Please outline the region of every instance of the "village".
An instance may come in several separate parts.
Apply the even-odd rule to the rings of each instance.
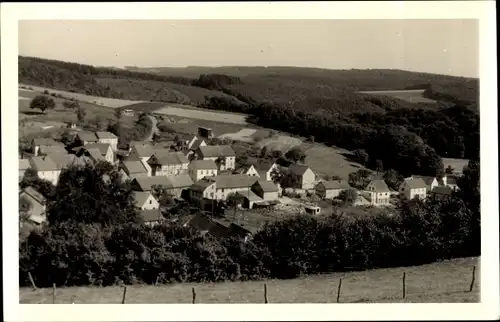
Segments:
[[[384,179],[375,177],[362,189],[353,188],[345,179],[324,180],[308,166],[299,162],[284,165],[277,160],[261,160],[241,166],[236,165],[237,154],[230,145],[215,138],[211,128],[199,127],[197,135],[176,136],[176,140],[156,143],[149,140],[129,142],[127,150],[118,149],[118,137],[111,132],[93,132],[74,129],[72,142],[66,145],[51,138],[34,138],[31,142],[31,155],[19,155],[19,182],[23,179],[25,172],[30,168],[40,178],[56,185],[62,170],[73,165],[93,165],[103,160],[118,167],[123,180],[130,180],[138,210],[147,225],[153,225],[170,220],[165,216],[173,207],[162,206],[158,195],[154,196],[154,190],[160,187],[163,194],[167,194],[176,204],[189,205],[189,214],[183,223],[197,229],[203,234],[207,233],[216,237],[237,235],[246,238],[252,235],[268,220],[304,213],[319,216],[329,211],[330,206],[351,199],[352,206],[362,208],[391,208],[400,197],[408,199],[418,198],[423,199],[430,195],[441,197],[449,195],[457,188],[456,176],[448,174],[440,179],[416,175],[404,179],[397,191],[390,189]],[[27,187],[19,192],[20,203],[25,203],[29,211],[29,227],[40,227],[46,220],[45,212],[46,208],[44,196],[32,187]],[[285,175],[289,178],[284,186],[280,183]],[[125,109],[122,113],[132,113]]]

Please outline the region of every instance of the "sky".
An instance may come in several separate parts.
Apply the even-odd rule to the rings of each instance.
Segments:
[[[101,66],[177,67],[194,66],[291,66],[336,69],[397,69],[469,77],[479,77],[479,26],[477,20],[442,19],[436,20],[390,20],[361,19],[357,20],[29,20],[19,21],[19,55],[30,56]]]

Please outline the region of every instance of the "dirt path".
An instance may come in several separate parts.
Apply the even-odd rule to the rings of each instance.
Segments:
[[[151,131],[149,135],[144,141],[152,141],[153,136],[154,134],[159,132],[158,128],[157,127],[157,119],[153,116],[149,116],[150,119],[152,123]]]

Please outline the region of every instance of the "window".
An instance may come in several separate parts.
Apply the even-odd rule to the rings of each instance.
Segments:
[[[150,199],[149,204],[152,204],[152,200],[151,201]]]

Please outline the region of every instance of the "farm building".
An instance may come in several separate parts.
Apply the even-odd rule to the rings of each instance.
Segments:
[[[80,158],[73,154],[51,154],[47,156],[50,157],[56,164],[58,168],[63,169],[73,165],[78,166],[84,166],[86,165],[86,161],[91,161],[84,158]]]
[[[74,145],[77,146],[83,146],[92,143],[98,143],[98,139],[94,132],[86,131],[79,131],[75,136],[74,141]]]
[[[147,177],[148,175],[148,170],[140,160],[126,160],[121,162],[120,162],[119,166],[121,173],[123,171],[122,176],[127,179],[133,179],[137,177]]]
[[[248,189],[249,190],[244,190],[236,192],[243,200],[242,201],[242,207],[246,208],[251,209],[253,208],[255,204],[263,202],[263,199],[254,192],[252,190]]]
[[[203,160],[211,160],[215,161],[218,166],[219,170],[223,171],[224,170],[235,169],[235,164],[236,154],[231,146],[225,145],[221,145],[219,146],[200,146],[196,151],[196,155],[198,159]]]
[[[344,180],[334,180],[330,181],[322,181],[318,183],[315,187],[316,194],[320,197],[324,199],[333,199],[339,196],[341,192],[347,190],[351,188],[348,183]]]
[[[66,154],[68,153],[63,144],[60,145],[56,145],[48,146],[47,145],[41,146],[40,147],[38,150],[38,155],[43,156],[45,156],[55,154]]]
[[[216,190],[215,187],[216,186],[215,182],[206,180],[207,179],[201,179],[192,185],[189,190],[190,199],[193,204],[201,208],[201,209],[205,209],[207,205],[212,206]]]
[[[439,185],[437,178],[429,176],[425,176],[413,175],[410,177],[404,179],[415,179],[420,178],[426,183],[427,192],[433,191],[432,190]]]
[[[135,115],[135,111],[131,109],[121,109],[120,112],[121,115],[124,116],[133,116]]]
[[[229,194],[234,193],[240,191],[249,191],[252,185],[256,182],[258,178],[239,174],[234,175],[220,175],[212,177],[206,177],[206,179],[210,181],[215,182],[215,200],[225,200]]]
[[[202,179],[207,176],[216,176],[218,171],[217,166],[213,160],[193,160],[188,166],[188,172],[192,180],[196,182]]]
[[[165,186],[168,184],[168,180],[166,176],[144,177],[140,176],[142,177],[137,177],[132,180],[131,183],[132,189],[135,191],[140,191],[147,192],[152,190],[152,187],[157,185],[160,186]]]
[[[135,201],[135,206],[140,209],[143,210],[159,209],[159,203],[153,195],[149,191],[143,192],[145,191],[134,191],[133,193]]]
[[[104,160],[114,165],[115,159],[114,152],[110,144],[100,143],[90,143],[83,146],[74,148],[73,151],[75,151],[77,156],[84,154],[85,156],[85,151],[87,151],[89,156],[96,162],[100,160]],[[96,157],[99,153],[100,157]]]
[[[433,197],[440,199],[444,199],[451,196],[453,191],[454,190],[450,187],[444,186],[437,186],[439,187],[435,187],[432,192],[429,193],[432,194]]]
[[[260,161],[262,162],[255,163],[254,166],[258,173],[260,178],[267,181],[271,181],[272,179],[272,173],[273,171],[278,169],[278,165],[274,162],[266,161]]]
[[[132,180],[131,184],[134,191],[140,191],[147,192],[152,190],[153,186],[160,186],[166,189],[167,193],[175,197],[181,197],[184,190],[189,189],[193,184],[193,182],[189,176],[190,175],[184,174],[186,175],[170,176],[164,176],[142,177],[138,177]]]
[[[423,179],[419,178],[415,178],[413,179],[405,179],[401,184],[399,188],[399,192],[407,199],[413,199],[417,197],[421,199],[425,199],[426,197],[427,190],[427,186]]]
[[[198,130],[198,137],[206,139],[213,138],[214,136],[213,132],[211,128],[203,127],[199,127]]]
[[[255,176],[259,177],[259,174],[254,165],[249,165],[242,167],[234,172],[237,174],[244,174],[250,176]]]
[[[295,178],[293,188],[308,190],[314,189],[314,185],[316,180],[316,177],[314,173],[308,166],[299,164],[293,164],[288,168],[290,172]]]
[[[272,181],[258,180],[252,185],[251,189],[254,193],[265,201],[274,201],[278,200],[279,194],[279,189]]]
[[[366,187],[362,193],[367,199],[371,205],[378,206],[389,205],[390,195],[390,190],[384,180],[372,180]]]
[[[118,141],[118,137],[112,133],[110,132],[97,132],[95,133],[98,139],[98,143],[107,144],[109,144],[111,147],[113,152],[115,152],[117,149]]]
[[[32,157],[29,159],[30,167],[35,171],[37,175],[40,179],[44,179],[50,182],[54,185],[58,185],[57,184],[61,170],[51,158],[42,156],[38,156],[36,157]]]
[[[46,221],[46,213],[45,215],[46,207],[46,199],[41,193],[37,191],[32,187],[27,187],[19,193],[20,212],[25,212],[28,216],[30,222],[39,225]]]
[[[206,215],[202,213],[198,213],[189,220],[186,225],[192,227],[198,231],[199,231],[200,235],[209,235],[214,238],[220,241],[225,239],[234,238],[238,238],[245,239],[247,238],[246,234],[242,236],[244,232],[240,229],[237,230],[232,228],[231,226],[228,227],[220,222],[216,220],[212,219]]]
[[[59,146],[63,148],[65,148],[63,144],[54,140],[50,138],[33,138],[31,142],[31,150],[34,155],[34,156],[38,156],[40,148],[42,148],[54,146]]]
[[[143,220],[145,225],[149,226],[153,226],[157,225],[161,223],[165,220],[161,213],[162,212],[158,209],[146,209],[140,211],[140,216],[141,216]]]
[[[26,170],[30,168],[30,164],[28,159],[19,159],[19,181],[22,181],[23,177],[24,179],[24,175],[26,171]]]
[[[188,169],[189,161],[183,153],[177,152],[171,152],[168,150],[156,150],[155,152],[147,162],[151,169],[151,176],[174,176],[188,173]]]

